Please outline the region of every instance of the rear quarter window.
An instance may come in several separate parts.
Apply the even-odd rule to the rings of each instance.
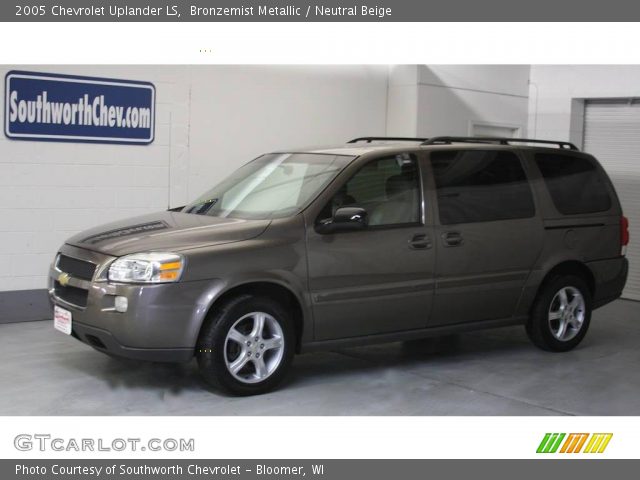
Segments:
[[[544,179],[547,188],[557,210],[564,215],[582,214],[606,211],[611,208],[611,200],[606,182],[601,172],[592,161],[585,158],[552,153],[540,153],[535,155],[535,161]]]

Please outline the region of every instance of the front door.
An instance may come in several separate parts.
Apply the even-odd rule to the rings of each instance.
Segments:
[[[457,150],[447,149],[431,152],[430,156],[437,198],[439,222],[436,227],[435,244],[437,259],[437,281],[434,305],[430,326],[452,325],[466,322],[508,318],[513,315],[527,278],[541,251],[543,244],[543,227],[540,218],[535,215],[535,203],[521,159],[513,152],[506,150]]]
[[[339,206],[363,207],[368,213],[369,225],[365,230],[327,234],[318,234],[313,227],[308,228],[307,242],[309,269],[309,281],[315,324],[315,340],[320,341],[425,328],[432,307],[435,258],[433,244],[433,228],[430,213],[425,215],[421,176],[417,155],[408,153],[383,157],[368,161],[338,190],[315,221],[330,217]]]

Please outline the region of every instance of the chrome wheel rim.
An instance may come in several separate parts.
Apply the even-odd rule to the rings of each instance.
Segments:
[[[585,303],[584,298],[580,291],[574,287],[568,286],[560,289],[552,299],[548,314],[548,320],[550,329],[553,336],[560,341],[568,341],[574,338],[581,330],[585,319]]]
[[[241,317],[232,325],[227,334],[224,347],[224,357],[227,369],[232,376],[241,382],[249,384],[256,383],[263,381],[273,374],[281,364],[284,354],[284,336],[281,326],[274,317],[264,312],[252,312]]]

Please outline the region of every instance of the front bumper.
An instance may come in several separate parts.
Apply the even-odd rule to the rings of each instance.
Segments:
[[[51,302],[72,312],[73,336],[96,349],[113,355],[142,360],[177,362],[190,360],[193,356],[201,324],[220,285],[217,281],[201,281],[148,285],[116,284],[102,280],[98,280],[101,266],[107,265],[114,258],[102,254],[66,245],[59,251],[64,255],[94,263],[99,266],[92,281],[71,276],[67,281],[72,290],[84,294],[83,301],[75,303],[73,297],[62,298],[58,294],[60,285],[55,285],[62,272],[55,265],[51,267],[49,277],[49,293]],[[116,296],[127,297],[128,309],[123,314],[114,309]]]
[[[74,321],[73,326],[72,336],[97,350],[108,354],[131,359],[158,362],[187,362],[191,360],[194,354],[194,348],[136,348],[123,345],[109,332],[105,330],[87,325]]]

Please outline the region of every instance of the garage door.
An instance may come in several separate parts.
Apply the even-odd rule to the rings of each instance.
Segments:
[[[586,102],[585,109],[584,138],[584,150],[598,158],[610,176],[620,197],[624,213],[629,218],[631,239],[627,251],[627,256],[630,262],[629,277],[623,297],[640,301],[640,101],[636,100],[607,101],[593,100]]]

